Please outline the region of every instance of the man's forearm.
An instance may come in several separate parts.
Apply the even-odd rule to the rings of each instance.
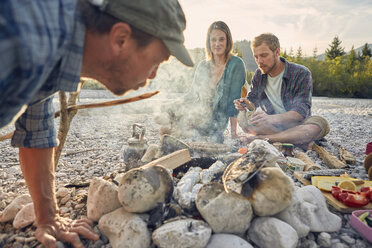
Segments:
[[[298,112],[294,111],[290,111],[280,114],[276,114],[275,117],[275,121],[273,124],[286,126],[288,128],[298,125],[304,118]]]
[[[54,148],[44,148],[40,149],[34,148],[19,148],[19,156],[22,172],[25,179],[31,196],[34,203],[34,206],[37,224],[46,224],[51,222],[55,218],[57,210],[57,205],[55,195],[55,183],[54,152]]]

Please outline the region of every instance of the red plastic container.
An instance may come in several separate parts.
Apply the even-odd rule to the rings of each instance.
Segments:
[[[356,230],[366,239],[372,244],[372,228],[362,222],[358,217],[359,216],[365,212],[368,211],[370,212],[369,216],[372,216],[372,210],[357,210],[353,211],[350,219],[350,223],[353,227]]]
[[[372,142],[371,142],[367,144],[366,147],[366,153],[365,151],[366,155],[367,155],[372,152]]]

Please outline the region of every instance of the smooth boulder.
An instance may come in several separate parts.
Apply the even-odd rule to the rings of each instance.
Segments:
[[[253,246],[247,242],[247,241],[240,237],[236,235],[230,234],[213,234],[210,239],[208,244],[205,248],[225,248],[229,247],[234,248],[253,248]]]
[[[124,174],[119,183],[118,196],[119,201],[126,211],[131,212],[142,213],[150,210],[156,207],[160,203],[165,203],[169,200],[173,192],[173,182],[172,177],[165,167],[158,165],[145,168],[135,168],[130,170]]]
[[[274,167],[264,167],[259,174],[259,178],[258,182],[255,187],[252,194],[248,198],[251,204],[255,214],[259,216],[267,216],[276,214],[280,212],[290,205],[294,192],[294,184],[291,178],[284,174],[284,173],[280,168]]]
[[[31,203],[26,204],[16,215],[13,221],[13,227],[17,229],[23,228],[33,223],[34,223],[35,219],[36,219],[34,209],[34,205],[31,201]]]
[[[196,206],[199,212],[211,227],[214,233],[233,233],[240,234],[245,232],[249,228],[253,213],[251,205],[247,198],[235,192],[226,192],[223,185],[219,183],[210,183],[203,186],[198,193],[196,201]]]
[[[98,224],[99,228],[104,235],[109,239],[110,243],[113,248],[146,248],[150,246],[151,240],[151,235],[148,229],[145,221],[136,214],[127,212],[122,207],[101,217]]]
[[[87,217],[94,221],[98,221],[102,216],[115,210],[121,207],[121,205],[118,199],[118,188],[115,184],[101,178],[94,177],[91,181],[89,188],[87,200]]]
[[[15,198],[4,210],[1,214],[0,217],[0,222],[6,222],[14,219],[17,213],[27,204],[32,202],[32,200],[29,194],[24,194]]]
[[[210,238],[212,231],[210,227],[204,222],[200,220],[188,219],[183,219],[181,220],[177,220],[164,224],[158,228],[153,232],[152,237],[154,244],[161,248],[186,248],[184,247],[193,248],[204,248],[207,244]]]
[[[256,217],[253,221],[248,231],[248,238],[256,244],[261,248],[296,248],[299,240],[297,233],[290,225],[276,218],[272,217]]]

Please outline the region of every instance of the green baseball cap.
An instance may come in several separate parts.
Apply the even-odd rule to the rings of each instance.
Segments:
[[[99,7],[101,11],[105,12],[132,25],[138,29],[141,30],[162,40],[172,55],[184,64],[188,66],[193,66],[194,64],[187,50],[184,45],[184,39],[183,32],[186,26],[186,19],[178,0],[89,0],[90,3]]]

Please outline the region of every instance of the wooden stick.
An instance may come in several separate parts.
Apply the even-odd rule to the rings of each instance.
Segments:
[[[312,149],[318,153],[318,154],[327,165],[329,168],[333,169],[337,169],[344,168],[346,165],[335,157],[335,156],[327,151],[322,147],[318,146],[319,145],[314,144],[312,148]]]
[[[166,168],[173,169],[174,169],[187,162],[191,160],[190,154],[188,149],[183,149],[174,152],[165,156],[161,157],[146,164],[141,167],[145,168],[156,165],[161,165]]]
[[[87,104],[75,105],[69,106],[67,109],[68,111],[82,109],[95,108],[102,107],[106,107],[123,104],[138,101],[144,99],[149,98],[159,93],[161,91],[157,91],[150,93],[146,93],[141,95],[126,99],[115,100],[111,101],[96,103]],[[55,117],[57,117],[60,115],[60,111],[58,111],[55,113]]]
[[[68,106],[67,111],[69,111],[81,109],[94,108],[101,107],[105,107],[123,104],[138,101],[140,100],[149,98],[159,93],[161,91],[157,91],[150,93],[146,93],[141,95],[126,99],[123,99],[105,102],[97,103],[85,104]],[[13,132],[0,136],[0,141],[6,140],[11,138],[13,136],[14,132],[13,130]],[[55,111],[55,118],[59,117],[61,113],[59,112],[61,111],[57,111],[56,113]]]
[[[71,152],[62,153],[63,156],[68,156],[77,154],[82,153],[83,153],[96,150],[101,150],[97,148],[90,148],[88,149],[81,150],[77,151]]]
[[[304,168],[304,171],[318,170],[322,168],[317,164],[316,164],[308,157],[306,153],[302,152],[296,152],[295,157],[301,160],[306,164]]]

